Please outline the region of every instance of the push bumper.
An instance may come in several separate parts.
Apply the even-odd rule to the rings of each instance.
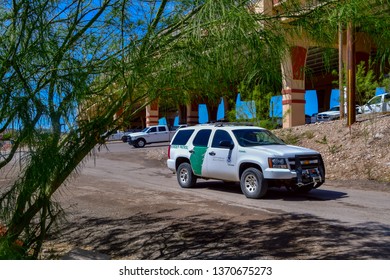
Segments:
[[[317,188],[325,182],[325,169],[323,161],[321,155],[312,155],[308,156],[306,155],[304,156],[295,156],[295,158],[289,158],[289,165],[290,169],[286,169],[268,168],[264,170],[264,178],[271,180],[288,180],[299,187],[315,183],[314,184],[314,188]]]

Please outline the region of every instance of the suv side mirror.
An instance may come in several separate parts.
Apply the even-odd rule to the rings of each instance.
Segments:
[[[223,148],[227,148],[232,149],[234,148],[234,143],[228,140],[222,140],[224,141],[220,141],[219,146]]]

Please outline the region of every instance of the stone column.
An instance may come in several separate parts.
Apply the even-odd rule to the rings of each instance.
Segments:
[[[194,102],[190,103],[192,104],[187,104],[187,125],[194,125],[198,124],[199,115],[198,112],[198,104]]]
[[[282,94],[283,98],[282,102],[283,108],[283,127],[286,128],[305,124],[305,75],[304,70],[306,62],[307,52],[307,48],[299,46],[295,46],[291,48],[290,53],[286,57],[282,64],[283,84]]]
[[[159,111],[158,100],[154,101],[150,104],[146,106],[146,125],[147,127],[151,126],[158,125],[159,115]]]

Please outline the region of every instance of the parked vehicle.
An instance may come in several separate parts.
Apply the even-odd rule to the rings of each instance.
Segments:
[[[329,121],[336,120],[340,118],[340,106],[338,105],[331,108],[327,111],[319,113],[316,116],[316,121],[321,122],[325,121]],[[360,106],[356,105],[355,108],[356,110],[356,114],[360,114],[361,113],[361,109]],[[344,111],[346,115],[347,113],[347,106],[345,106]]]
[[[390,93],[385,93],[374,97],[368,101],[365,105],[361,106],[361,109],[362,113],[373,113],[386,112],[390,112]]]
[[[265,195],[269,187],[285,187],[290,190],[301,192],[307,192],[322,185],[325,180],[325,167],[320,153],[310,149],[286,144],[269,131],[261,127],[247,126],[236,126],[223,123],[212,125],[198,125],[178,130],[170,144],[168,151],[167,167],[176,174],[179,185],[184,188],[190,188],[196,184],[197,178],[214,179],[231,182],[239,182],[243,193],[249,198],[260,198]]]
[[[117,132],[112,134],[108,137],[107,141],[112,141],[121,140],[123,136],[124,134],[125,136],[125,132],[121,131],[117,131]]]
[[[121,131],[118,130],[117,132],[113,133],[107,137],[107,136],[109,132],[107,131],[100,136],[103,138],[105,138],[105,141],[110,141],[121,140],[123,136],[124,134],[125,136],[125,132]]]
[[[137,132],[141,132],[143,130],[139,128],[136,128],[134,129],[127,130],[121,138],[121,140],[125,143],[129,142],[128,141],[128,138],[129,134]]]
[[[172,138],[176,132],[176,130],[172,131],[169,130],[168,126],[164,125],[155,125],[157,126],[153,126],[147,127],[140,132],[131,133],[127,135],[127,142],[131,145],[132,145],[137,148],[141,148],[148,144],[162,142],[167,142],[171,141]]]
[[[340,106],[334,106],[327,111],[323,112],[317,114],[316,119],[316,120],[320,122],[324,121],[328,121],[335,120],[340,118]]]

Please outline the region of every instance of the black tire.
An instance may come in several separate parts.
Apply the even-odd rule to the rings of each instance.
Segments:
[[[268,189],[268,185],[261,171],[255,168],[251,167],[252,168],[247,168],[243,173],[241,177],[240,182],[241,189],[244,195],[248,198],[252,198],[257,199],[263,197],[266,193]]]
[[[137,140],[136,143],[137,148],[141,148],[145,147],[146,143],[146,141],[142,138],[141,138]]]
[[[182,163],[181,163],[177,169],[177,178],[179,185],[183,188],[189,188],[193,187],[196,183],[197,179],[196,175],[193,174],[192,169],[190,164],[186,162]]]
[[[128,136],[122,136],[121,140],[125,143],[128,142]]]

